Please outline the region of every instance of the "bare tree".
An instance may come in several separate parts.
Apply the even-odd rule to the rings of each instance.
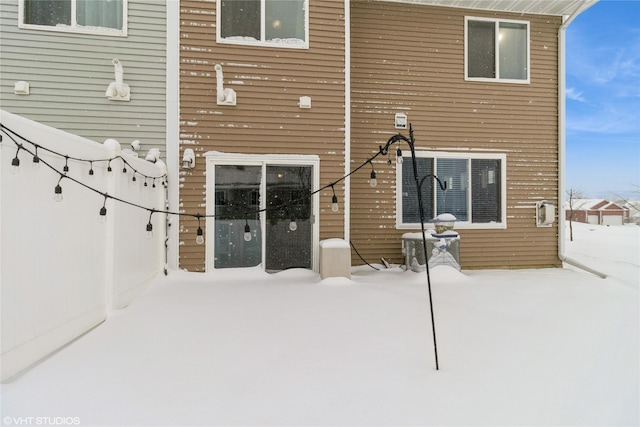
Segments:
[[[573,231],[572,222],[574,214],[573,205],[574,201],[583,197],[583,191],[572,188],[567,191],[569,206],[569,215],[570,237],[570,241],[573,241]]]

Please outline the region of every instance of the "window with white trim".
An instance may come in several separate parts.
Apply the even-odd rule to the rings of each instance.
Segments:
[[[518,83],[529,83],[530,76],[529,69],[530,60],[529,35],[529,21],[500,20],[480,18],[465,17],[465,79],[470,80],[507,82]]]
[[[301,48],[308,47],[308,0],[218,0],[217,5],[217,42],[226,43]]]
[[[127,5],[127,0],[20,0],[20,27],[49,30],[120,35],[126,35]]]
[[[440,214],[447,213],[453,214],[457,219],[456,227],[467,228],[506,228],[506,154],[472,154],[416,151],[416,161],[421,191],[425,220],[431,219]],[[398,194],[402,196],[397,198],[397,228],[414,228],[419,226],[420,220],[418,199],[412,161],[405,161],[397,167],[397,176]],[[444,192],[433,175],[447,187]]]

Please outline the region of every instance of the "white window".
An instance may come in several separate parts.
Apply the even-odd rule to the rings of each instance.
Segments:
[[[466,80],[487,81],[494,81],[518,83],[529,83],[530,78],[529,67],[530,62],[529,35],[529,21],[510,21],[465,17],[465,76]]]
[[[447,213],[453,214],[457,219],[456,228],[506,228],[506,156],[502,154],[472,154],[416,151],[416,162],[421,191],[425,220],[429,220],[440,214]],[[397,228],[412,228],[419,227],[420,222],[419,207],[413,163],[405,160],[397,169],[397,206]],[[437,180],[447,188],[443,191]]]
[[[19,12],[19,27],[25,28],[97,34],[120,35],[126,35],[127,29],[127,0],[21,0]]]
[[[308,0],[219,0],[217,4],[217,41],[223,43],[302,48],[308,48]]]

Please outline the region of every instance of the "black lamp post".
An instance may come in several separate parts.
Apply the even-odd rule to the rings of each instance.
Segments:
[[[410,137],[408,138],[399,133],[391,137],[384,146],[379,146],[380,154],[385,155],[387,154],[391,145],[397,142],[402,141],[406,142],[409,146],[411,153],[413,170],[416,187],[422,236],[422,241],[425,258],[425,269],[427,280],[432,328],[434,346],[435,362],[436,370],[439,369],[436,334],[434,316],[430,276],[429,268],[427,258],[427,246],[425,232],[425,218],[422,200],[422,194],[421,189],[422,185],[426,179],[431,177],[435,179],[444,192],[446,189],[446,183],[444,183],[435,175],[428,175],[420,179],[418,173],[415,151],[415,141],[413,135],[413,130],[410,123],[409,133]],[[401,155],[399,148],[398,155]]]

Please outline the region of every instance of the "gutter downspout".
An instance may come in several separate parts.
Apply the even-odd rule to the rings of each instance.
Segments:
[[[344,173],[347,177],[344,182],[344,240],[350,242],[350,174],[351,152],[350,148],[351,138],[351,86],[350,82],[351,74],[350,70],[351,64],[350,21],[350,0],[344,0],[345,26],[345,73],[345,138],[344,145],[345,149],[344,158]]]
[[[596,1],[586,0],[587,7],[583,7],[584,3],[581,3],[571,15],[563,22],[558,31],[558,78],[559,82],[558,111],[558,164],[559,168],[558,195],[558,201],[559,205],[558,214],[558,220],[559,224],[558,231],[558,256],[561,261],[581,269],[605,279],[607,275],[582,264],[578,261],[565,255],[565,239],[566,235],[565,231],[566,219],[564,214],[565,194],[565,185],[566,141],[566,29],[580,13],[584,12],[589,7],[593,5]]]
[[[179,122],[180,118],[179,98],[179,69],[180,65],[179,54],[180,26],[180,9],[178,0],[171,0],[166,2],[166,113],[166,152],[168,181],[167,198],[169,211],[179,212],[180,148]],[[177,269],[179,256],[179,216],[167,216],[167,256],[165,269]]]

